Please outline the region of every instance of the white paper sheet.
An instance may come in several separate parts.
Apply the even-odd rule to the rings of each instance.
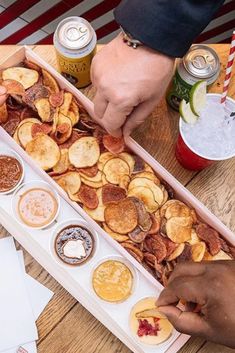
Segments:
[[[0,352],[1,352],[13,347],[20,346],[22,342],[26,343],[34,341],[38,338],[34,315],[30,304],[29,297],[26,286],[24,273],[17,253],[15,250],[13,239],[9,237],[0,240],[0,318]]]

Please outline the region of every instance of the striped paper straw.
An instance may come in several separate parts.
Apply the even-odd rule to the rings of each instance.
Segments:
[[[223,91],[221,99],[221,104],[224,104],[226,100],[227,95],[230,81],[231,77],[231,73],[235,55],[235,31],[233,31],[230,50],[229,54],[228,61],[226,69],[226,73],[223,87]]]

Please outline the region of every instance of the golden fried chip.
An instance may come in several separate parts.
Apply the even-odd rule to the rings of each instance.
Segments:
[[[125,161],[126,161],[128,165],[130,170],[130,173],[131,175],[134,169],[135,163],[135,161],[132,155],[126,152],[121,152],[123,153],[118,154],[118,158],[119,157]]]
[[[110,183],[118,185],[120,181],[121,178],[125,175],[129,176],[130,172],[130,170],[128,164],[123,159],[115,157],[111,159],[106,162],[103,169],[103,173],[104,173],[106,178]]]
[[[11,94],[17,95],[21,95],[22,97],[25,93],[25,90],[22,84],[19,82],[15,80],[8,79],[6,80],[1,82],[1,85],[5,87],[7,90],[7,94],[13,95]]]
[[[114,232],[122,234],[127,234],[130,232],[137,226],[138,222],[138,214],[135,205],[131,199],[127,198],[118,202],[113,202],[107,205],[107,206],[104,213],[105,221],[109,228]]]
[[[68,153],[68,149],[61,149],[60,152],[60,158],[57,164],[53,167],[53,171],[56,173],[60,174],[65,173],[68,169],[70,164],[69,162]]]
[[[101,182],[102,184],[102,175],[103,175],[99,170],[98,172],[95,176],[91,177],[89,177],[89,176],[85,174],[80,171],[79,172],[82,178],[92,182],[95,183],[99,183]]]
[[[42,69],[43,83],[50,91],[52,93],[58,93],[60,90],[58,85],[56,81],[52,75],[47,71],[44,69]]]
[[[103,229],[115,240],[119,242],[123,242],[128,240],[130,238],[126,235],[120,234],[112,231],[106,224],[107,223],[103,223]]]
[[[174,202],[172,202],[166,209],[165,214],[165,218],[168,219],[172,218],[173,217],[187,217],[191,216],[191,210],[189,207],[182,203],[178,201]]]
[[[145,178],[153,181],[156,185],[160,185],[160,181],[157,177],[156,175],[151,172],[147,171],[143,171],[145,172],[140,172],[135,174],[133,177],[133,179],[138,178]]]
[[[114,157],[112,153],[108,152],[103,152],[105,153],[101,153],[99,158],[98,165],[98,169],[101,171],[103,171],[103,168],[106,162]]]
[[[70,119],[72,123],[72,126],[76,125],[78,122],[80,117],[79,112],[78,106],[74,98],[73,98],[70,105],[69,112],[68,110],[67,115]]]
[[[127,191],[128,189],[129,184],[131,179],[130,178],[128,175],[124,175],[120,178],[119,182],[119,186]]]
[[[167,235],[173,242],[178,243],[182,243],[187,241],[191,238],[192,222],[192,218],[190,217],[173,217],[169,219],[168,219],[166,223],[166,231]]]
[[[168,261],[172,261],[174,260],[183,253],[185,247],[185,243],[180,243],[177,247],[170,255],[166,260]]]
[[[154,196],[154,200],[159,204],[157,205],[161,205],[164,199],[164,195],[163,192],[160,187],[153,182],[153,181],[146,178],[134,178],[130,183],[128,189],[130,190],[133,188],[140,187],[144,187],[149,188],[152,192]]]
[[[156,210],[159,208],[159,204],[155,201],[153,193],[149,188],[141,186],[139,186],[128,190],[128,196],[134,196],[141,200],[144,204],[148,212],[152,213],[157,211]]]
[[[99,202],[98,207],[95,209],[90,209],[84,206],[83,209],[88,213],[90,217],[96,221],[101,222],[105,222],[104,214],[105,208],[102,201],[102,188],[101,188],[97,190],[97,195]]]
[[[170,199],[172,200],[169,200],[162,206],[160,210],[160,214],[162,218],[166,216],[165,215],[167,208],[171,206],[172,205],[178,205],[183,207],[187,207],[184,203],[180,201],[175,199]]]
[[[57,124],[56,129],[54,135],[55,140],[59,145],[65,143],[70,137],[72,133],[72,125],[71,121],[68,117],[63,115],[64,114],[59,113],[57,117],[57,114],[55,118],[57,120]]]
[[[187,242],[191,245],[193,245],[201,241],[200,240],[200,239],[197,234],[194,228],[193,230],[192,228],[191,233],[191,237]]]
[[[35,108],[37,109],[38,114],[43,122],[50,122],[53,120],[54,110],[51,106],[48,98],[39,98],[34,101]]]
[[[68,112],[72,102],[73,96],[70,92],[64,92],[64,99],[63,103],[60,107],[59,109],[60,113],[67,116]]]
[[[23,120],[19,123],[18,128],[18,130],[20,126],[26,123],[31,122],[29,123],[41,124],[41,121],[39,119],[35,118],[27,118]]]
[[[96,139],[97,138],[92,137],[88,136],[90,137],[82,137],[72,144],[72,145],[69,149],[69,159],[71,164],[78,168],[90,167],[94,165],[98,162],[100,154],[100,150],[99,145]]]
[[[99,182],[94,182],[90,180],[85,179],[82,175],[81,178],[81,179],[84,184],[93,188],[97,189],[101,188],[104,184],[102,180]]]
[[[33,139],[32,132],[32,127],[34,123],[32,122],[25,122],[19,126],[17,130],[18,138],[19,141],[22,147],[25,148],[28,142],[29,142]]]
[[[41,134],[39,134],[32,140],[26,145],[26,151],[35,161],[42,169],[47,170],[48,170],[54,167],[58,162],[60,158],[60,150],[58,146],[54,140],[47,135]]]
[[[203,259],[205,254],[206,248],[206,244],[204,242],[200,241],[191,246],[192,261],[193,260],[195,262],[201,262]]]
[[[32,86],[38,81],[39,77],[38,71],[30,69],[21,67],[12,67],[4,70],[3,69],[2,76],[3,80],[14,80],[21,83],[25,90]]]
[[[74,172],[72,171],[73,172],[68,172],[59,177],[59,179],[57,176],[57,180],[61,180],[64,185],[66,191],[68,191],[69,190],[71,194],[77,194],[81,186],[81,179],[79,173],[75,171]]]

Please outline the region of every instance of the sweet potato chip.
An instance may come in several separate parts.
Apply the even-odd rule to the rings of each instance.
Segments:
[[[139,187],[132,188],[132,189],[128,191],[128,196],[132,196],[136,197],[141,200],[144,204],[147,211],[151,213],[155,212],[159,207],[159,204],[155,201],[153,193],[149,188],[141,186],[137,186]]]
[[[65,173],[68,169],[70,164],[69,162],[68,153],[68,149],[61,149],[60,152],[60,158],[57,164],[53,167],[53,171],[56,173],[60,174]]]
[[[18,128],[23,124],[26,124],[24,123],[29,122],[41,125],[42,124],[40,120],[36,118],[27,118],[23,120],[19,123]]]
[[[37,136],[26,145],[26,151],[35,161],[42,169],[47,170],[48,170],[54,167],[58,162],[60,158],[60,151],[58,146],[53,139],[52,140],[49,136],[42,134]]]
[[[132,243],[126,242],[122,242],[121,245],[134,257],[137,261],[141,263],[143,261],[144,255],[143,257],[143,252],[136,246]]]
[[[52,126],[50,124],[46,123],[31,123],[32,125],[31,130],[32,138],[36,137],[37,134],[46,134],[46,135],[50,134],[51,130],[52,130]]]
[[[97,163],[96,165],[92,166],[93,167],[84,168],[80,168],[79,171],[81,174],[81,175],[89,177],[95,177],[97,174],[99,170],[98,169]]]
[[[128,189],[130,190],[137,187],[142,187],[149,188],[152,192],[153,193],[155,202],[159,205],[161,205],[164,199],[164,195],[163,192],[160,187],[153,182],[153,181],[146,178],[134,178],[130,183]]]
[[[66,116],[67,116],[69,109],[70,108],[73,97],[73,95],[69,92],[64,92],[63,99],[63,103],[60,107],[60,113]]]
[[[150,214],[152,223],[151,226],[150,231],[149,229],[148,234],[152,235],[153,234],[157,234],[159,232],[160,226],[160,220],[154,215],[156,214]]]
[[[34,101],[34,104],[37,110],[38,114],[43,122],[51,122],[53,119],[54,111],[52,107],[50,105],[48,98],[39,98]]]
[[[33,139],[32,132],[32,126],[35,124],[31,122],[25,122],[24,124],[20,124],[22,125],[17,129],[18,133],[18,139],[22,147],[25,149],[26,146],[28,142],[29,142]],[[38,125],[40,126],[39,123]]]
[[[44,69],[42,69],[43,83],[49,90],[52,93],[58,93],[60,90],[58,85],[56,81],[52,75],[47,71]]]
[[[203,259],[205,254],[206,248],[206,244],[203,242],[198,242],[191,246],[192,260],[195,262],[201,262]]]
[[[69,149],[69,159],[72,165],[73,165],[77,168],[91,167],[97,163],[99,159],[100,153],[99,145],[94,137],[81,137],[80,139],[73,143],[73,144]]]
[[[125,190],[122,188],[114,185],[106,184],[108,185],[104,185],[102,189],[102,196],[103,204],[105,205],[109,203],[114,201],[118,201],[122,200],[126,198],[126,190]]]
[[[3,86],[7,89],[7,93],[11,95],[12,94],[21,95],[22,97],[25,93],[25,90],[23,86],[20,82],[10,79],[8,79],[1,82],[2,87]]]
[[[55,108],[59,107],[63,104],[64,98],[64,92],[62,89],[61,91],[54,93],[50,94],[49,99],[50,104]]]
[[[121,178],[125,175],[129,175],[130,171],[128,164],[122,159],[120,158],[115,157],[107,161],[104,166],[103,171],[108,182],[118,185]]]
[[[166,231],[167,235],[173,242],[178,243],[182,243],[187,241],[191,238],[192,222],[192,218],[190,217],[173,217],[166,221]]]
[[[17,129],[17,127],[19,123],[19,118],[14,118],[16,119],[11,119],[6,121],[2,126],[7,133],[11,136],[13,136],[15,133]]]
[[[41,73],[41,67],[36,64],[35,63],[30,61],[26,59],[24,59],[23,63],[26,68],[34,70],[40,73]]]
[[[191,237],[187,242],[191,245],[193,245],[199,242],[200,242],[200,238],[198,237],[196,232],[195,229],[192,229],[191,232]]]
[[[0,124],[2,124],[6,122],[7,122],[8,118],[8,113],[6,103],[4,102],[0,107]]]
[[[122,152],[123,152],[125,146],[123,137],[117,138],[113,136],[109,135],[104,135],[103,138],[103,144],[106,149],[113,154],[118,154]]]
[[[127,234],[133,230],[134,229],[135,229],[138,223],[138,216],[136,208],[132,200],[128,198],[125,199],[118,202],[113,202],[108,204],[105,210],[104,217],[105,215],[105,220],[109,228],[114,232],[116,232],[122,234]]]
[[[62,115],[64,114],[59,113],[58,117],[57,122],[56,130],[52,137],[53,137],[54,140],[60,145],[66,142],[70,137],[72,133],[72,125],[70,119],[66,116]]]
[[[97,208],[93,210],[88,208],[84,206],[84,210],[89,214],[91,218],[99,222],[105,222],[104,214],[105,208],[102,201],[102,190],[101,188],[97,190],[97,196],[99,201],[98,206]]]
[[[128,240],[130,238],[126,235],[124,235],[117,233],[113,232],[106,224],[107,223],[103,223],[103,229],[115,240],[119,242],[123,242]]]
[[[168,261],[172,261],[176,259],[177,257],[181,255],[184,250],[185,246],[185,243],[179,243],[177,247],[166,260]]]
[[[4,70],[3,69],[2,76],[3,80],[14,80],[20,83],[21,83],[25,90],[26,89],[27,89],[35,84],[38,80],[39,79],[39,75],[37,71],[35,70],[30,69],[21,67],[11,67]]]
[[[99,201],[96,193],[95,190],[90,187],[86,185],[81,185],[78,195],[81,200],[81,201],[86,207],[87,208],[94,210],[95,209],[98,207]]]
[[[166,216],[165,215],[167,208],[171,206],[172,205],[177,205],[179,207],[181,206],[184,210],[184,207],[188,208],[184,203],[180,201],[175,199],[170,199],[172,200],[169,200],[162,206],[160,210],[160,214],[162,218]]]
[[[213,256],[217,254],[221,249],[221,245],[219,236],[218,232],[213,229],[208,225],[203,223],[200,223],[200,224],[196,226],[196,232],[199,238],[204,241],[208,245],[210,254]]]
[[[135,197],[131,197],[136,207],[138,215],[138,225],[142,231],[147,232],[151,229],[152,223],[152,219],[150,215],[147,211],[142,201]]]

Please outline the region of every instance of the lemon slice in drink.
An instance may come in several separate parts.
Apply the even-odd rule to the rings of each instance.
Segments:
[[[196,115],[199,116],[201,111],[205,107],[206,103],[207,83],[206,81],[198,81],[198,82],[194,84],[190,92],[189,101],[192,112]]]
[[[193,113],[191,109],[190,103],[188,103],[184,100],[183,99],[180,103],[179,109],[180,115],[185,122],[191,124],[195,124],[198,118],[198,116]]]

